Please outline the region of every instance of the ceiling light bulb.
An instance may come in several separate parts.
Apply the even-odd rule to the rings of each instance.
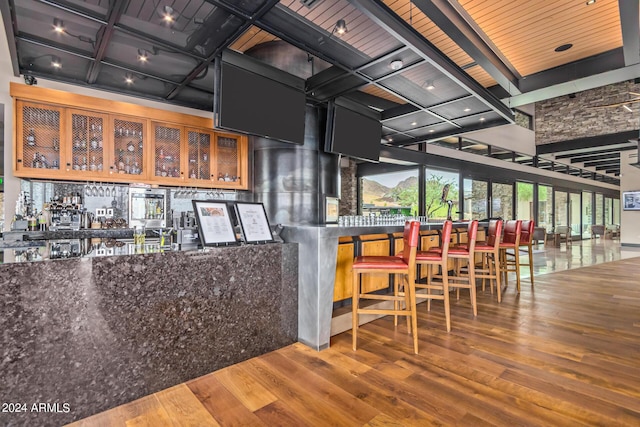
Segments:
[[[432,133],[435,131],[432,129],[430,129],[429,132]]]
[[[133,84],[133,78],[131,74],[127,74],[125,77],[125,83],[129,85],[132,84]]]
[[[469,112],[471,110],[468,106],[466,109],[465,107],[463,111],[465,112]]]
[[[483,117],[482,117],[478,120],[483,121],[486,119]]]
[[[334,26],[334,31],[341,35],[345,34],[348,31],[345,20],[341,19],[337,21],[335,27]]]
[[[414,121],[412,122],[411,123],[412,126],[416,126],[417,124],[418,123]]]
[[[147,62],[148,58],[148,54],[146,50],[142,49],[138,49],[138,60],[142,62]]]
[[[51,65],[55,68],[57,69],[62,68],[62,64],[60,58],[56,56],[52,56],[52,60]]]
[[[163,20],[168,23],[170,23],[174,22],[174,18],[173,16],[174,10],[171,6],[165,5],[163,9]]]
[[[391,141],[392,143],[393,139],[392,137],[388,137],[387,139],[390,143]]]
[[[432,80],[428,80],[425,84],[425,88],[428,90],[432,90],[436,88],[435,87],[434,84]]]
[[[54,18],[53,24],[54,28],[54,31],[57,33],[64,33],[64,25],[63,21],[57,18]]]
[[[389,65],[392,70],[398,70],[402,68],[403,64],[404,63],[400,60],[394,60]]]

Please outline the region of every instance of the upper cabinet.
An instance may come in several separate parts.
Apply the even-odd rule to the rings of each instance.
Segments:
[[[130,117],[112,116],[111,123],[112,143],[108,145],[109,157],[112,160],[109,167],[110,176],[119,179],[123,178],[130,182],[133,181],[142,181],[148,178],[147,167],[145,163],[147,133],[148,121],[144,119],[138,119]]]
[[[16,122],[14,148],[15,146],[15,170],[23,176],[42,177],[46,178],[59,176],[64,170],[64,166],[69,160],[68,155],[64,152],[66,147],[63,143],[64,108],[37,103],[17,101],[16,106]]]
[[[248,190],[248,153],[246,136],[213,131],[211,119],[46,89],[11,83],[11,93],[15,101],[14,174],[20,177],[91,181],[132,182],[166,185]]]

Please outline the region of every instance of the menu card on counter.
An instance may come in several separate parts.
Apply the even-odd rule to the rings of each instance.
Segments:
[[[273,237],[270,228],[265,209],[262,203],[236,202],[235,205],[237,216],[241,226],[245,242],[249,243],[268,242],[273,242]]]
[[[213,246],[238,243],[228,208],[226,203],[222,202],[193,200],[192,202],[197,218],[201,241],[204,246]]]

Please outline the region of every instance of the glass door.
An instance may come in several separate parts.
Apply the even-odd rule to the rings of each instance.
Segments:
[[[569,200],[570,201],[569,208],[569,223],[573,236],[581,236],[582,232],[581,219],[581,193],[569,193]]]
[[[593,224],[593,193],[590,191],[582,191],[582,239],[591,239],[591,227]]]
[[[569,201],[567,192],[559,191],[555,191],[555,200],[554,223],[554,227],[563,226],[568,225],[568,221]]]
[[[553,188],[550,186],[538,185],[538,212],[537,225],[545,228],[547,232],[551,232],[553,227]]]
[[[517,199],[516,210],[516,219],[528,220],[534,218],[534,214],[533,209],[534,203],[533,196],[534,186],[532,183],[516,182],[516,195]]]
[[[474,180],[465,178],[463,181],[464,193],[464,219],[467,220],[477,219],[479,220],[488,218],[488,183],[485,181]]]

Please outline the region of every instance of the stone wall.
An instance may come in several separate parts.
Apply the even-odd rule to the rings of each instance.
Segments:
[[[356,215],[358,208],[357,190],[358,180],[356,176],[357,168],[356,160],[343,158],[343,162],[348,160],[348,166],[344,167],[340,166],[341,180],[341,195],[339,203],[339,215]]]
[[[640,119],[639,115],[640,103],[632,104],[633,112],[629,112],[621,106],[611,107],[593,108],[638,98],[639,97],[628,92],[640,93],[640,85],[632,80],[615,84],[575,93],[575,97],[563,96],[539,102],[535,106],[535,136],[537,145],[594,136],[610,134],[638,129]]]

